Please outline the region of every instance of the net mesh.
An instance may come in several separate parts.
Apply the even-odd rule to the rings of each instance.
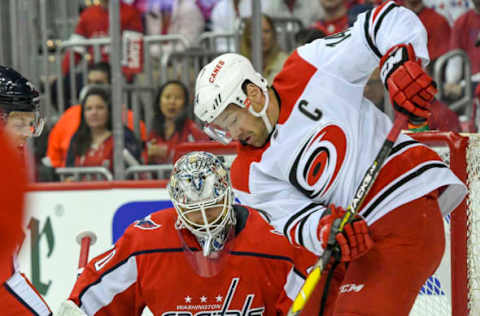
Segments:
[[[480,136],[476,134],[468,134],[468,144],[465,155],[459,159],[466,159],[467,171],[467,182],[469,189],[469,193],[467,197],[467,226],[465,230],[467,241],[467,281],[465,285],[468,289],[468,301],[469,313],[464,315],[453,314],[452,306],[451,248],[452,236],[450,232],[450,215],[444,218],[446,241],[445,253],[441,263],[437,270],[427,281],[422,288],[411,311],[410,316],[425,316],[429,315],[442,316],[471,316],[480,314],[480,204]],[[447,142],[442,146],[432,146],[446,163],[450,164],[450,158],[451,154]],[[454,170],[460,166],[451,165],[450,167]]]
[[[467,183],[469,187],[469,195],[467,199],[467,238],[467,264],[468,286],[469,291],[468,304],[470,311],[470,315],[480,315],[480,135],[477,134],[469,136],[469,145],[467,149],[467,175],[468,173]]]

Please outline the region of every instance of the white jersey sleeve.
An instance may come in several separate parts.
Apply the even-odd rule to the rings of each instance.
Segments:
[[[404,43],[411,43],[418,58],[422,60],[423,67],[427,65],[429,61],[427,45],[427,33],[422,23],[415,13],[388,0],[380,6],[359,15],[353,26],[345,31],[332,35],[298,48],[299,55],[312,63],[315,67],[329,75],[353,84],[365,85],[371,73],[379,64],[380,58],[393,46]]]

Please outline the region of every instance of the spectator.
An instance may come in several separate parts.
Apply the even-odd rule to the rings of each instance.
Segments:
[[[456,1],[448,0],[424,0],[424,4],[428,7],[434,9],[438,13],[444,16],[448,21],[450,25],[453,25],[457,18],[472,8],[472,3],[468,0],[454,0]]]
[[[252,13],[251,0],[219,0],[212,10],[211,17],[211,27],[213,32],[222,33],[235,33],[241,26],[242,20],[250,17]],[[323,15],[319,4],[314,1],[296,0],[270,0],[261,2],[261,8],[263,13],[273,17],[297,18],[301,20],[304,25],[309,25]],[[216,43],[218,51],[226,52],[227,51],[236,51],[237,47],[234,47],[233,42],[229,42],[224,39],[219,39]]]
[[[80,125],[72,138],[68,149],[66,163],[66,167],[97,166],[102,166],[113,172],[113,142],[111,112],[112,107],[109,93],[107,89],[95,87],[88,91],[82,102],[82,109]],[[136,139],[131,130],[124,128],[124,140],[125,148],[140,162],[141,146]]]
[[[87,84],[92,85],[92,84],[97,85],[109,85],[111,81],[110,79],[111,77],[111,69],[109,63],[105,62],[98,62],[98,63],[91,65],[87,74]]]
[[[99,4],[87,7],[81,14],[77,23],[74,34],[73,33],[69,40],[77,40],[93,38],[109,37],[109,19],[108,6],[109,0],[99,0]],[[134,6],[120,2],[120,27],[122,32],[128,30],[143,33],[143,27],[140,13]],[[70,54],[67,53],[62,62],[62,71],[65,76],[69,71],[70,59]],[[108,50],[105,46],[102,50],[102,60],[108,61]],[[75,50],[80,53],[85,53],[84,48],[83,47],[79,47]],[[75,64],[80,60],[80,56],[75,54]]]
[[[187,117],[188,111],[190,107],[188,103],[189,99],[188,89],[181,81],[169,81],[160,87],[153,104],[154,116],[152,120],[152,129],[149,134],[147,145],[147,160],[149,164],[154,164],[171,163],[174,157],[176,145],[183,142],[208,141],[209,137],[196,127],[195,123]]]
[[[196,5],[198,6],[201,11],[206,23],[205,27],[205,31],[211,31],[211,14],[214,7],[219,0],[195,0]]]
[[[251,4],[251,0],[219,0],[213,8],[211,13],[212,27],[212,31],[222,33],[232,33],[236,31],[239,27],[242,19],[250,17],[252,12]]]
[[[371,9],[375,6],[377,6],[381,5],[383,1],[381,0],[351,0],[349,1],[347,0],[348,16],[349,21],[349,25],[352,26],[354,23],[358,15],[363,12],[367,11]],[[398,3],[402,1],[398,0]]]
[[[82,108],[80,104],[72,105],[63,113],[50,132],[48,139],[47,152],[48,160],[43,164],[57,168],[65,166],[67,151],[70,144],[71,138],[77,130],[80,124]],[[108,85],[110,84],[110,67],[108,63],[104,62],[100,62],[90,66],[87,76],[89,85],[93,84]],[[133,131],[134,122],[133,111],[124,109],[128,116],[124,120],[129,128]],[[146,128],[144,122],[140,120],[140,129],[142,141],[146,141]],[[82,92],[91,88],[91,86],[83,88]]]
[[[234,33],[239,30],[243,19],[250,17],[252,12],[251,4],[251,0],[219,0],[212,10],[211,15],[211,27],[213,32],[220,33]],[[236,51],[235,43],[226,39],[221,38],[216,41],[216,50],[221,52],[232,51]]]
[[[324,15],[321,7],[316,1],[296,0],[270,0],[268,1],[262,1],[261,6],[262,12],[272,17],[276,17],[297,18],[301,20],[303,25],[310,25]],[[250,17],[252,13],[251,0],[219,0],[213,9],[211,14],[212,24],[212,30],[216,32],[233,32],[237,30],[240,25],[241,19]]]
[[[471,63],[472,80],[476,82],[480,81],[478,77],[480,72],[480,0],[472,0],[474,8],[468,11],[457,19],[453,27],[450,47],[452,50],[457,49],[461,49],[465,51]],[[460,83],[463,73],[462,61],[460,57],[453,57],[448,63],[446,70],[446,80],[445,91],[446,95],[453,99],[459,98],[462,93],[462,87]]]
[[[423,0],[404,0],[404,6],[416,13],[427,31],[428,39],[427,46],[431,61],[428,68],[430,73],[432,72],[434,65],[436,59],[447,52],[449,49],[451,32],[451,28],[446,18],[432,9],[425,6]]]
[[[295,18],[299,19],[302,23],[304,27],[312,24],[319,19],[323,17],[324,14],[323,9],[320,4],[317,0],[271,0],[267,1],[262,1],[262,11],[270,16],[275,18],[279,17],[288,18]]]
[[[165,35],[169,34],[182,35],[188,40],[190,44],[195,44],[204,28],[205,22],[203,15],[198,6],[196,5],[194,0],[165,0],[152,2],[149,6],[145,16],[145,27],[147,35]],[[170,44],[161,46],[155,45],[151,45],[151,54],[154,56],[160,56],[161,51],[179,50],[182,47],[172,47]]]
[[[263,75],[267,80],[270,85],[271,85],[276,74],[281,70],[284,63],[288,56],[286,52],[282,51],[278,44],[277,33],[272,20],[268,15],[262,15],[262,37]],[[240,43],[240,53],[251,60],[252,25],[251,19],[248,19],[245,24]]]
[[[318,29],[325,33],[327,36],[336,33],[341,32],[348,28],[349,26],[348,8],[345,0],[319,0],[322,7],[325,13],[323,17],[315,22],[311,27]]]
[[[123,316],[140,315],[146,306],[155,315],[250,315],[281,316],[286,315],[294,297],[302,284],[308,269],[317,259],[313,254],[298,247],[292,247],[286,238],[276,232],[264,216],[264,212],[234,204],[231,184],[228,170],[216,156],[206,152],[192,152],[179,159],[175,165],[168,187],[169,195],[174,207],[158,211],[132,224],[112,248],[89,262],[75,284],[68,301],[62,303],[58,316],[87,315],[91,316],[110,315]],[[318,315],[318,304],[306,304],[311,306],[303,315]]]
[[[299,46],[310,43],[315,40],[318,39],[322,38],[326,36],[325,33],[318,29],[312,28],[308,28],[298,31],[295,35],[295,40],[297,44],[297,46]]]

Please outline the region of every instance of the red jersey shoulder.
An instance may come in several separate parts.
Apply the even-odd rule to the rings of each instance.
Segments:
[[[170,208],[163,210],[157,211],[143,218],[136,221],[129,226],[125,232],[124,236],[132,241],[131,245],[134,249],[131,251],[140,251],[148,249],[178,247],[179,243],[175,229],[175,224],[177,217],[175,209]],[[160,239],[162,242],[158,243]]]
[[[232,163],[230,170],[231,181],[234,189],[245,192],[250,193],[249,183],[250,169],[250,164],[261,161],[262,156],[265,151],[269,146],[270,143],[268,143],[263,147],[259,148],[255,148],[250,146],[239,145],[237,149],[237,155]]]
[[[278,123],[282,124],[286,122],[295,105],[308,83],[316,72],[317,68],[299,55],[296,49],[286,60],[282,69],[276,76],[273,83],[273,86],[280,98],[280,111]]]
[[[134,31],[143,32],[143,27],[141,19],[141,14],[139,10],[135,7],[129,4],[123,3],[120,4],[121,24],[122,30],[130,30]]]
[[[83,10],[79,18],[79,22],[77,26],[83,23],[89,23],[96,22],[95,25],[99,25],[99,23],[95,21],[99,19],[103,19],[102,20],[107,16],[108,18],[108,11],[107,11],[99,5],[92,5]],[[82,34],[81,35],[89,36],[92,34]]]

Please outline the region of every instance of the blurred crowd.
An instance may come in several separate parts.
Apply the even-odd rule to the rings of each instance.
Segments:
[[[124,126],[125,165],[168,165],[174,163],[177,146],[187,142],[204,144],[210,140],[196,123],[192,115],[193,86],[190,79],[196,74],[159,79],[160,57],[166,52],[176,51],[172,40],[148,47],[152,60],[147,61],[156,80],[148,81],[145,67],[139,70],[123,69],[125,84],[141,86],[148,82],[153,83],[152,98],[140,100],[142,111],[135,111],[132,107],[133,99],[127,97],[124,105],[112,106],[111,90],[110,48],[102,47],[99,60],[90,59],[86,73],[79,71],[83,55],[96,53],[84,47],[75,47],[64,54],[62,62],[62,76],[43,86],[42,90],[50,89],[53,105],[58,112],[49,119],[48,132],[34,143],[37,181],[60,181],[55,169],[62,167],[102,167],[113,173],[113,147],[112,109],[121,109]],[[417,13],[428,34],[428,48],[431,60],[428,70],[439,86],[439,93],[432,104],[432,114],[427,125],[414,131],[434,130],[476,133],[478,124],[476,87],[480,77],[480,0],[402,0],[397,3]],[[224,39],[218,37],[209,51],[210,56],[227,51],[235,51],[251,59],[252,54],[252,0],[123,0],[120,6],[120,31],[144,36],[165,35],[181,35],[189,45],[184,51],[198,51],[200,38],[206,34],[228,34]],[[296,47],[326,36],[334,37],[352,25],[358,14],[383,3],[370,0],[261,0],[262,73],[270,85],[290,54]],[[96,0],[82,6],[74,33],[68,38],[71,42],[109,37],[109,0]],[[391,108],[377,69],[371,76],[364,93],[378,108],[390,114]],[[155,178],[146,171],[139,178]],[[232,39],[237,40],[237,46],[227,43]],[[58,98],[59,93],[63,96],[63,105]],[[72,89],[72,79],[78,84]],[[74,178],[64,177],[63,182]]]

